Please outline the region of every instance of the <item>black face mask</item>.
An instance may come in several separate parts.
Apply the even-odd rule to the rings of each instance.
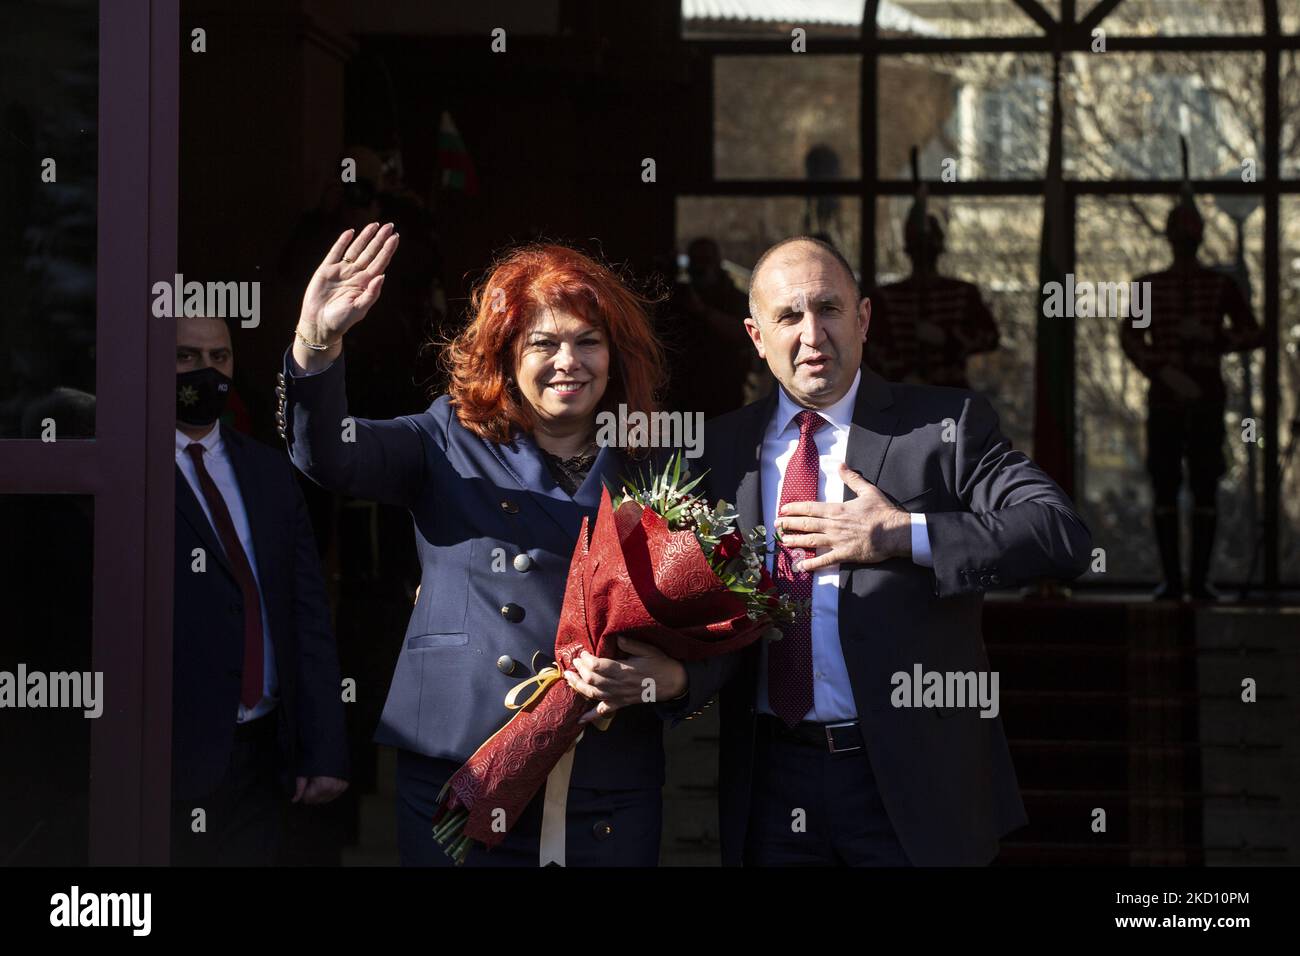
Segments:
[[[218,419],[225,407],[232,380],[218,370],[210,366],[177,374],[177,420],[184,424],[198,426],[210,425]]]

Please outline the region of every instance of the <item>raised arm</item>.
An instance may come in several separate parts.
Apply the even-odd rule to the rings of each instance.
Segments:
[[[308,374],[324,370],[341,355],[343,335],[366,315],[381,293],[385,270],[400,242],[392,224],[371,223],[358,234],[350,229],[341,234],[314,273],[305,292],[292,351],[294,362]]]
[[[400,241],[391,224],[372,223],[356,235],[351,229],[341,235],[315,271],[305,293],[293,344],[285,356],[282,429],[293,464],[320,485],[345,494],[409,507],[423,480],[425,450],[420,429],[412,419],[370,420],[348,416],[341,342],[345,333],[365,316],[381,293],[385,270]]]

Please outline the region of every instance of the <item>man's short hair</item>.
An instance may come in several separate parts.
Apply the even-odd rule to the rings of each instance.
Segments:
[[[757,260],[750,274],[748,303],[750,316],[757,318],[755,291],[756,282],[761,270],[771,256],[784,247],[794,243],[809,243],[826,252],[842,267],[852,286],[860,295],[858,281],[850,264],[833,244],[812,236],[802,235],[781,240],[764,251]]]

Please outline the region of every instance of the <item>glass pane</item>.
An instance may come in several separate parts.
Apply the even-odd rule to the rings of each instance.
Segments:
[[[855,38],[861,36],[864,3],[860,0],[732,0],[682,0],[682,30],[684,39],[789,39],[794,28],[802,28],[810,41],[820,38]],[[887,0],[881,5],[890,6]]]
[[[881,36],[956,37],[992,37],[1042,34],[1040,27],[1011,0],[883,0],[877,12],[877,27]],[[1059,21],[1059,0],[1050,0],[1042,4],[1049,14]]]
[[[1280,132],[1281,174],[1284,178],[1300,178],[1300,55],[1295,51],[1283,51],[1280,56],[1279,73],[1281,128]]]
[[[779,57],[719,56],[714,59],[714,175],[720,179],[856,179],[861,173],[859,134],[860,56]]]
[[[1151,520],[1152,494],[1147,469],[1147,382],[1121,350],[1120,329],[1127,319],[1108,316],[1076,319],[1076,397],[1079,504],[1097,545],[1107,551],[1107,576],[1114,580],[1157,580],[1161,573]],[[1255,512],[1263,503],[1250,495],[1250,474],[1263,468],[1260,445],[1242,441],[1242,418],[1262,416],[1262,350],[1255,350],[1247,366],[1240,354],[1228,354],[1220,362],[1226,392],[1224,453],[1228,470],[1218,484],[1218,532],[1211,574],[1224,581],[1244,579],[1249,563]],[[1172,257],[1163,230],[1173,197],[1081,197],[1078,204],[1076,283],[1128,283],[1142,274],[1167,269]],[[1206,224],[1198,259],[1203,265],[1237,276],[1237,229],[1232,214],[1244,219],[1243,263],[1255,319],[1262,322],[1263,216],[1254,197],[1196,197]],[[1184,522],[1181,537],[1184,568],[1188,563],[1190,498],[1185,474],[1180,499]],[[1151,314],[1153,326],[1161,317]]]
[[[0,277],[6,305],[0,315],[0,438],[89,437],[94,435],[98,56],[98,5],[92,0],[37,4],[0,0],[0,61],[5,65],[0,107]]]
[[[0,550],[0,599],[6,609],[6,626],[0,629],[0,698],[6,701],[0,717],[5,727],[0,740],[0,856],[0,866],[33,865],[86,865],[88,846],[90,719],[85,698],[72,699],[68,691],[95,690],[79,678],[91,671],[93,496],[0,495],[0,527],[5,528],[5,547]]]
[[[685,39],[766,39],[789,38],[794,27],[805,29],[809,40],[824,38],[856,38],[861,35],[864,6],[863,0],[682,0],[682,30]],[[1037,24],[1011,0],[880,0],[876,19],[878,34],[884,37],[980,37],[1018,36],[1042,33]],[[1043,0],[1042,6],[1059,21],[1059,0]]]
[[[919,146],[922,177],[938,179],[946,169],[959,181],[977,179],[1010,180],[1042,177],[1046,161],[1050,91],[1050,60],[1045,54],[912,55],[880,58],[878,163],[881,178],[908,179],[910,147]]]
[[[1300,417],[1300,196],[1284,195],[1281,199],[1281,218],[1282,230],[1280,310],[1280,360],[1281,417],[1279,424],[1279,454],[1285,454],[1293,425]],[[1295,448],[1284,471],[1281,489],[1280,572],[1283,581],[1300,582],[1300,448]]]
[[[760,198],[742,197],[679,197],[676,204],[677,239],[680,253],[684,254],[689,243],[698,237],[710,237],[718,242],[728,270],[748,290],[748,271],[762,252],[779,240],[793,235],[812,234],[831,242],[857,270],[861,231],[860,201],[854,196],[835,195],[818,197],[777,196]]]
[[[750,271],[760,255],[777,241],[794,235],[811,234],[832,242],[858,274],[861,237],[860,203],[856,197],[841,196],[787,197],[679,197],[676,204],[677,261],[663,264],[661,279],[674,290],[659,312],[661,334],[669,352],[670,381],[665,406],[671,409],[702,412],[709,418],[767,394],[774,382],[743,330]],[[699,274],[700,239],[713,239],[722,274],[706,282]],[[691,258],[696,259],[696,276],[687,268]]]
[[[1280,23],[1282,32],[1290,34],[1300,32],[1300,0],[1278,0]]]
[[[1065,166],[1067,175],[1077,179],[1146,178],[1181,178],[1179,133],[1188,137],[1192,178],[1241,177],[1245,160],[1254,160],[1255,177],[1263,178],[1263,55],[1255,53],[1111,53],[1102,56],[1082,53],[1072,54],[1067,61],[1069,73],[1063,80]]]
[[[1162,36],[1208,34],[1262,34],[1264,30],[1261,0],[1123,0],[1115,10],[1103,19],[1101,26],[1105,32],[1126,36]],[[1080,3],[1080,10],[1093,8],[1095,4],[1087,5]]]
[[[919,315],[944,330],[948,344],[964,335],[973,345],[980,322],[978,304],[970,298],[973,291],[992,315],[999,332],[997,348],[970,355],[964,366],[970,387],[987,395],[1000,415],[1002,429],[1016,447],[1032,455],[1036,310],[1038,303],[1038,254],[1041,224],[1041,201],[1030,197],[932,199],[927,207],[943,229],[943,253],[937,264],[938,276],[974,284],[975,291],[949,283],[927,282],[922,293],[910,278],[912,267],[904,246],[904,226],[913,201],[910,197],[881,198],[877,205],[877,288],[872,294],[876,311],[867,339],[872,363],[889,378],[915,377],[936,384],[948,384],[945,369],[916,368],[924,363],[909,361],[906,343],[915,341],[914,329],[896,327],[913,324]]]

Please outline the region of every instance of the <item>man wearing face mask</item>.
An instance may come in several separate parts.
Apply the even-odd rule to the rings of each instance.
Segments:
[[[177,322],[176,541],[173,684],[173,791],[172,860],[181,865],[266,865],[274,861],[287,803],[320,804],[333,800],[347,788],[348,763],[338,661],[322,574],[303,496],[286,456],[218,422],[231,391],[233,356],[230,331],[224,319],[182,318]]]

